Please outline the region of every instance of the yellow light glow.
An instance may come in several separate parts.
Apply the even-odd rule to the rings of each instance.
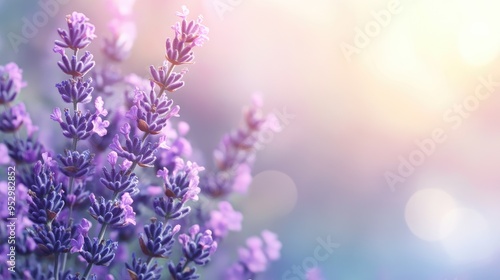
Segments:
[[[468,63],[474,66],[478,66],[485,65],[493,61],[497,57],[500,46],[500,42],[497,35],[494,33],[492,28],[486,22],[472,22],[464,26],[459,35],[459,48],[462,58]]]

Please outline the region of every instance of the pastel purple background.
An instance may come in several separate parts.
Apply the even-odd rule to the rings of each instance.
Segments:
[[[254,172],[256,179],[247,197],[237,197],[235,207],[244,213],[243,233],[232,235],[224,246],[235,246],[266,227],[277,232],[283,243],[283,255],[261,279],[280,279],[287,270],[311,257],[318,244],[317,239],[329,237],[340,245],[326,260],[317,262],[327,279],[500,279],[500,190],[500,117],[500,98],[496,89],[460,122],[446,120],[443,116],[470,98],[484,76],[499,81],[498,62],[500,20],[498,16],[499,2],[491,0],[401,1],[399,11],[355,54],[346,58],[341,48],[346,43],[355,46],[356,27],[363,29],[374,20],[374,16],[394,1],[332,0],[243,0],[220,17],[214,7],[215,0],[191,1],[154,1],[137,2],[134,11],[138,34],[131,56],[124,65],[125,71],[147,77],[149,64],[160,65],[163,59],[165,37],[172,35],[170,26],[176,19],[174,13],[182,5],[187,4],[193,15],[203,14],[210,31],[210,41],[196,51],[196,62],[186,76],[186,86],[172,96],[181,107],[181,118],[191,124],[190,141],[208,157],[222,134],[238,124],[241,107],[250,102],[252,93],[261,91],[267,111],[286,111],[295,116],[259,153]],[[60,101],[53,85],[61,80],[60,71],[54,71],[58,57],[51,51],[56,35],[55,29],[64,24],[64,16],[73,10],[85,13],[96,26],[98,38],[91,48],[96,54],[103,38],[110,35],[106,25],[109,19],[103,1],[70,1],[60,7],[60,11],[16,52],[6,37],[9,32],[21,34],[24,17],[30,19],[42,8],[34,1],[0,1],[0,64],[16,61],[23,70],[28,84],[20,96],[34,119],[41,127],[40,136],[45,141],[57,141],[50,132],[56,129],[47,112]],[[446,137],[408,178],[391,189],[384,176],[388,172],[397,172],[401,157],[407,158],[418,149],[415,142],[430,137],[435,129],[442,129]]]

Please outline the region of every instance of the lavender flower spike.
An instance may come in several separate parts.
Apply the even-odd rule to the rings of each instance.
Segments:
[[[92,60],[94,56],[90,52],[86,51],[84,55],[80,59],[75,55],[73,55],[70,61],[66,54],[60,49],[55,48],[54,51],[61,54],[62,61],[58,61],[58,65],[63,72],[74,77],[79,77],[83,76],[95,66],[95,61]]]
[[[180,224],[173,227],[168,223],[166,227],[162,222],[158,222],[154,220],[149,224],[144,227],[144,233],[139,238],[139,242],[142,252],[146,255],[150,257],[163,258],[167,258],[170,256],[174,242],[174,236],[180,229]]]
[[[81,78],[74,80],[72,79],[56,84],[56,86],[63,100],[67,103],[81,103],[83,104],[88,103],[93,99],[91,94],[93,91],[93,87],[91,87],[92,81],[90,77],[86,82]]]
[[[0,104],[4,104],[12,102],[15,98],[21,89],[26,86],[26,82],[22,80],[22,70],[14,63],[9,63],[5,65],[0,65]]]
[[[189,230],[189,235],[185,234],[181,234],[179,237],[179,241],[181,244],[184,257],[189,261],[191,261],[199,265],[204,265],[210,261],[210,255],[216,251],[217,247],[217,242],[212,239],[212,233],[209,229],[203,232],[200,232],[200,227],[195,224]]]
[[[66,16],[68,31],[59,28],[58,33],[63,41],[56,40],[55,45],[62,48],[69,48],[75,50],[84,48],[89,45],[96,36],[94,33],[95,29],[94,25],[90,24],[88,18],[82,13],[73,12],[72,14]]]
[[[59,154],[57,157],[61,162],[59,169],[62,173],[68,177],[76,178],[80,178],[89,175],[92,171],[93,167],[92,162],[94,155],[89,152],[88,150],[81,153],[77,151],[72,151],[66,150],[66,155],[64,156]]]
[[[240,212],[234,211],[230,203],[226,201],[219,202],[219,210],[212,210],[210,214],[210,219],[205,226],[212,230],[214,238],[222,238],[226,237],[229,231],[240,231],[242,222],[243,216]]]
[[[82,250],[80,254],[87,262],[87,263],[100,266],[108,266],[115,257],[115,252],[118,246],[118,243],[111,240],[108,240],[104,242],[99,242],[95,237],[92,241],[89,237],[84,237],[84,244]]]
[[[131,279],[144,280],[159,280],[161,276],[161,267],[156,263],[149,265],[140,258],[136,259],[135,253],[133,253],[132,258],[132,263],[130,266],[127,262],[126,267]]]

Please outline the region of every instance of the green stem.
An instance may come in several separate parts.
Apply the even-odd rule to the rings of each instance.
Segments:
[[[86,279],[90,273],[91,270],[93,265],[92,263],[89,263],[86,268],[84,273],[82,277],[82,279]]]
[[[103,224],[99,233],[98,237],[99,243],[104,239],[104,237],[108,224]]]
[[[67,261],[67,258],[69,254],[69,252],[63,254],[63,259],[61,267],[61,271],[63,271],[64,273],[66,264]]]
[[[147,260],[147,266],[149,267],[150,264],[153,259],[152,255],[151,257],[150,255]]]
[[[170,66],[168,68],[166,75],[166,77],[169,77],[171,73],[175,67],[175,65],[171,63],[170,62]],[[165,90],[165,86],[162,86],[160,89],[160,90],[157,96],[161,96],[161,95]]]
[[[59,280],[59,254],[57,254],[59,253],[55,254],[54,270],[54,274],[55,280]]]

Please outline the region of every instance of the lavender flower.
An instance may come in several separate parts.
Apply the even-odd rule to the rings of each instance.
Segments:
[[[22,70],[14,63],[9,63],[5,65],[0,65],[0,104],[6,104],[11,102],[14,100],[21,89],[26,86],[26,82],[22,80]]]
[[[179,110],[179,106],[173,106],[173,100],[167,98],[167,97],[164,93],[157,98],[154,88],[154,84],[151,82],[151,90],[148,96],[145,92],[136,92],[136,104],[130,110],[128,115],[134,120],[137,121],[137,127],[143,132],[154,135],[159,134],[166,125],[167,122],[171,117],[176,116]]]
[[[247,247],[243,247],[238,249],[239,256],[239,260],[226,271],[226,279],[246,279],[255,277],[256,274],[265,271],[270,261],[279,259],[280,254],[281,244],[277,238],[276,234],[266,230],[262,232],[262,239],[256,236],[249,237],[246,243]]]
[[[90,24],[88,18],[82,13],[73,12],[72,14],[66,16],[68,31],[59,28],[58,31],[59,35],[63,41],[56,40],[55,43],[56,46],[64,48],[69,48],[75,50],[84,48],[89,45],[96,36],[94,33],[95,29],[94,25]]]
[[[229,231],[240,231],[242,222],[243,216],[240,212],[234,211],[230,203],[226,201],[219,202],[219,210],[212,210],[210,214],[210,220],[206,223],[206,227],[211,230],[215,239],[218,239],[226,237]]]
[[[88,233],[91,227],[92,227],[92,223],[86,219],[82,219],[81,223],[80,224],[76,226],[75,237],[76,238],[71,239],[70,244],[70,251],[71,253],[80,252],[83,250],[84,242],[84,238],[88,236]]]
[[[114,85],[123,80],[123,78],[119,70],[114,67],[110,65],[106,65],[104,68],[95,70],[91,73],[93,80],[92,86],[94,87],[95,91],[101,94],[108,95],[112,95],[114,92]]]
[[[45,255],[57,254],[61,253],[68,252],[70,248],[70,242],[75,232],[74,229],[68,229],[63,225],[56,225],[49,229],[47,226],[42,226],[34,225],[34,230],[31,234],[34,240],[37,244],[41,252]]]
[[[32,183],[34,184],[30,185],[28,193],[31,199],[29,201],[29,217],[34,223],[45,224],[49,223],[55,219],[64,205],[61,192],[62,185],[55,182],[53,173],[47,164],[42,164],[40,161],[35,165]]]
[[[158,258],[167,258],[170,256],[174,242],[174,236],[180,229],[180,224],[173,227],[169,224],[165,225],[161,222],[156,222],[158,221],[154,220],[149,224],[144,227],[144,233],[139,238],[139,243],[142,251],[146,256]]]
[[[184,217],[189,213],[191,209],[189,206],[185,206],[180,200],[169,197],[163,197],[159,198],[155,198],[153,202],[153,206],[155,213],[159,216],[168,220],[175,220],[180,219]]]
[[[164,168],[157,172],[157,177],[161,177],[165,183],[165,193],[167,197],[171,197],[179,199],[183,202],[190,200],[198,201],[198,193],[200,192],[200,188],[198,187],[199,181],[199,172],[204,170],[204,167],[199,166],[195,163],[188,161],[186,164],[180,157],[177,162],[174,171],[170,175],[168,169]]]
[[[189,230],[189,234],[181,234],[179,237],[179,241],[182,246],[182,251],[184,256],[189,262],[193,262],[198,265],[204,265],[210,261],[210,256],[216,251],[217,247],[217,242],[212,239],[212,233],[209,229],[203,232],[200,232],[200,227],[197,225],[193,225]]]
[[[234,191],[245,193],[251,181],[251,166],[254,162],[256,150],[259,146],[259,134],[265,131],[279,131],[280,128],[275,125],[275,116],[271,114],[266,116],[262,112],[262,101],[259,96],[254,96],[252,105],[244,111],[244,124],[236,130],[224,135],[218,147],[214,152],[214,159],[217,169],[213,172],[209,173],[203,179],[203,191],[207,194],[213,197],[224,197]]]
[[[86,82],[80,77],[75,80],[73,79],[66,80],[56,85],[57,88],[63,100],[67,103],[74,103],[72,104],[81,103],[83,104],[91,102],[92,98],[92,93],[94,89],[91,85],[92,83],[92,78],[88,78]]]
[[[170,274],[174,280],[191,280],[198,279],[200,275],[196,274],[196,267],[188,267],[188,262],[186,259],[182,258],[177,265],[173,265],[175,264],[173,262],[169,262],[168,267]]]
[[[136,259],[135,253],[132,256],[132,264],[130,265],[126,262],[126,267],[131,279],[142,280],[159,280],[161,276],[161,272],[162,268],[156,263],[149,265],[140,258]]]
[[[115,193],[122,193],[127,192],[134,196],[136,194],[140,191],[137,187],[139,182],[137,176],[133,173],[129,174],[125,174],[126,169],[121,168],[119,169],[115,168],[117,160],[117,153],[113,151],[108,154],[108,161],[111,166],[110,172],[105,166],[102,170],[103,177],[99,181],[107,188]]]
[[[9,150],[9,155],[15,162],[19,164],[26,163],[30,164],[35,162],[41,158],[41,155],[44,150],[42,144],[33,138],[30,137],[25,140],[20,139],[16,139],[12,142],[5,142]]]
[[[63,131],[64,136],[70,139],[84,140],[91,136],[93,132],[94,126],[93,122],[97,116],[95,114],[91,114],[90,111],[83,113],[81,111],[77,111],[71,116],[69,109],[64,109],[64,121],[62,118],[60,109],[56,108],[51,116],[51,119],[59,123]]]
[[[95,237],[92,241],[89,237],[84,237],[84,243],[80,254],[87,262],[89,264],[101,266],[108,266],[112,262],[115,257],[115,253],[114,253],[118,246],[118,243],[111,240],[108,240],[100,242]]]
[[[197,20],[188,22],[186,20],[187,15],[189,14],[189,10],[184,5],[181,12],[176,13],[182,20],[182,22],[177,22],[172,28],[175,32],[175,38],[171,41],[169,37],[166,41],[166,59],[174,65],[186,64],[192,62],[194,58],[192,48],[196,46],[202,46],[205,41],[208,40],[208,36],[209,29],[202,24],[203,19],[200,15]]]
[[[112,37],[104,39],[104,45],[103,50],[104,54],[112,60],[118,62],[125,60],[129,55],[136,37],[136,29],[135,24],[131,21],[127,21],[119,19],[115,19],[110,22],[110,26]]]
[[[62,194],[54,188],[51,188],[46,194],[42,195],[38,194],[34,191],[30,192],[31,200],[29,208],[29,218],[35,223],[42,224],[46,223],[50,223],[55,220],[57,216],[61,211],[65,203],[62,197]]]
[[[90,197],[91,205],[89,209],[90,215],[101,224],[111,225],[115,227],[121,227],[125,226],[129,224],[135,224],[135,219],[134,221],[135,214],[130,206],[131,202],[128,196],[122,196],[122,200],[119,204],[112,200],[106,200],[102,197],[96,198],[94,194],[91,194]]]
[[[61,164],[59,167],[59,169],[62,173],[68,177],[75,178],[79,178],[87,176],[91,173],[93,169],[92,162],[94,155],[89,152],[88,150],[81,153],[77,151],[73,151],[65,150],[66,155],[64,156],[59,154],[57,157],[60,160]]]
[[[184,75],[187,71],[181,71],[180,73],[172,72],[168,73],[170,68],[166,65],[162,65],[156,69],[154,66],[150,66],[150,72],[152,77],[152,81],[156,84],[161,88],[160,92],[166,91],[173,92],[184,86],[184,82],[181,80]]]
[[[111,143],[110,148],[118,154],[118,156],[122,157],[128,160],[137,164],[142,167],[150,167],[154,162],[156,158],[155,153],[159,145],[159,142],[154,143],[142,141],[140,137],[136,136],[130,136],[131,131],[128,129],[122,133],[125,137],[125,147],[120,143],[120,139],[118,134],[116,134]]]
[[[158,154],[158,157],[155,163],[155,167],[158,171],[164,167],[168,170],[174,170],[177,164],[178,159],[183,157],[185,158],[191,156],[192,152],[192,148],[190,143],[185,137],[189,130],[189,125],[185,122],[180,121],[177,126],[177,131],[173,128],[170,122],[166,124],[164,135],[169,139],[171,139],[171,143],[167,143],[168,149],[161,149]]]
[[[71,61],[64,52],[60,49],[56,49],[55,52],[60,53],[62,61],[60,61],[57,63],[61,70],[65,73],[75,78],[84,76],[87,73],[95,66],[95,62],[92,60],[93,56],[90,52],[86,51],[84,55],[80,59],[75,55],[71,56]]]
[[[20,103],[16,105],[9,108],[0,115],[0,131],[7,133],[12,133],[17,131],[21,126],[27,117],[29,117],[26,111],[25,107],[23,103]]]

